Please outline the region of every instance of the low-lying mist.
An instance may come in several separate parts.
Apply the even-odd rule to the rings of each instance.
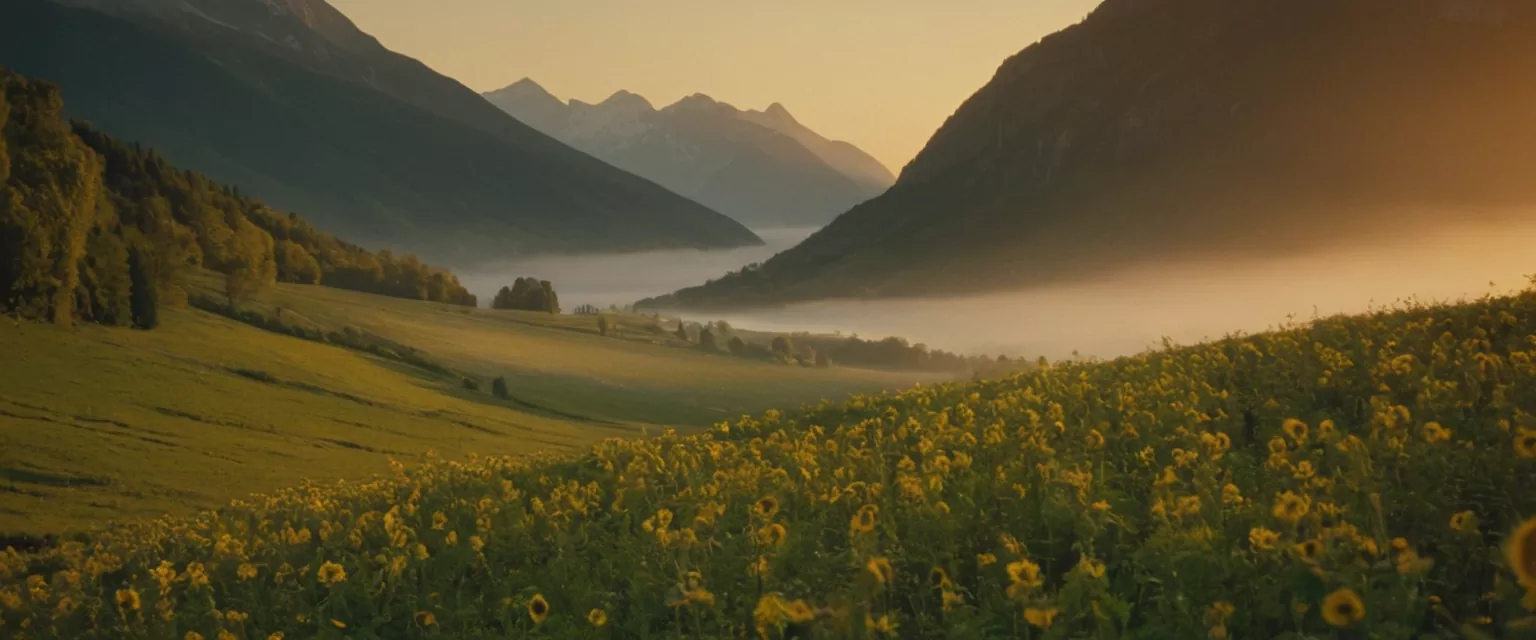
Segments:
[[[488,265],[471,271],[457,270],[461,283],[485,301],[490,300],[501,286],[508,286],[518,277],[534,277],[551,281],[559,295],[562,308],[570,309],[587,303],[606,309],[610,305],[624,306],[645,298],[700,284],[751,263],[765,261],[773,255],[797,244],[815,232],[816,227],[753,230],[764,241],[765,245],[727,250],[673,250],[626,254],[536,256]]]
[[[1220,263],[1152,264],[1094,281],[1005,293],[949,299],[837,300],[798,304],[776,309],[684,315],[691,320],[725,320],[738,327],[769,331],[842,332],[868,338],[896,336],[948,351],[1062,359],[1074,353],[1105,358],[1139,352],[1169,339],[1183,345],[1238,332],[1255,333],[1284,322],[1390,306],[1400,301],[1446,301],[1522,289],[1536,268],[1536,222],[1516,225],[1465,224],[1392,240],[1365,238],[1347,247],[1303,255]],[[762,260],[804,238],[811,229],[765,234],[769,246],[722,252],[663,252],[617,256],[553,257],[512,264],[491,273],[470,274],[464,281],[482,300],[519,274],[553,280],[567,310],[577,304],[618,305],[700,283],[750,262]]]

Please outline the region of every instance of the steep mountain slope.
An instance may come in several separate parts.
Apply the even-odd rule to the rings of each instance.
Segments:
[[[1528,115],[1536,110],[1536,5],[1495,0],[1107,0],[1082,23],[1046,38],[1005,62],[992,80],[958,109],[886,194],[851,211],[805,242],[754,269],[652,303],[669,306],[752,305],[828,296],[890,296],[980,291],[1075,278],[1169,258],[1235,259],[1376,237],[1536,203],[1536,126]]]
[[[895,176],[881,163],[857,147],[847,142],[830,140],[803,125],[780,103],[773,103],[765,111],[747,110],[739,113],[740,118],[788,135],[829,165],[871,191],[875,195],[882,193],[895,182]]]
[[[744,111],[699,94],[658,110],[645,98],[623,90],[596,105],[574,100],[564,104],[532,80],[527,79],[485,95],[489,101],[525,123],[611,164],[649,179],[756,228],[822,225],[855,205],[883,192],[895,180],[881,164],[848,143],[830,141],[798,123],[781,105],[775,104],[766,112]]]
[[[749,230],[707,208],[582,154],[506,116],[468,89],[410,59],[388,52],[319,0],[213,0],[177,3],[155,0],[102,3],[111,13],[35,0],[18,0],[0,5],[0,64],[62,84],[71,116],[86,119],[108,133],[152,145],[177,164],[232,183],[283,208],[302,210],[322,228],[365,242],[416,251],[429,258],[461,265],[516,253],[575,250],[619,251],[683,247],[730,247],[759,242]]]

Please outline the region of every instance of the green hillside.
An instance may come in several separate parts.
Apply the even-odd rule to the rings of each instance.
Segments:
[[[362,333],[416,350],[453,373],[440,373],[372,354],[275,333],[195,309],[167,310],[158,330],[138,331],[89,325],[67,328],[24,322],[0,322],[0,350],[11,364],[0,368],[0,532],[36,534],[77,530],[111,520],[144,518],[218,506],[237,496],[291,485],[301,480],[358,479],[386,471],[389,458],[418,463],[429,450],[445,456],[523,454],[583,447],[604,437],[658,433],[669,427],[691,430],[772,406],[795,405],[918,382],[920,377],[855,370],[795,368],[702,354],[681,347],[599,336],[591,322],[534,313],[478,310],[300,285],[282,285],[245,306],[253,311],[283,308],[286,321]],[[505,375],[512,397],[500,400],[489,393],[490,380]],[[213,292],[212,278],[193,287],[193,297]],[[479,392],[462,388],[465,375],[479,379]]]
[[[0,556],[12,608],[0,614],[9,625],[33,615],[36,629],[69,637],[160,636],[340,637],[783,638],[1526,638],[1536,629],[1536,495],[1523,484],[1536,473],[1536,292],[1463,304],[1328,318],[1263,334],[1107,361],[1057,365],[999,380],[937,385],[731,421],[701,433],[607,440],[583,451],[538,457],[436,461],[361,484],[290,488],[200,516],[106,529],[41,553]]]
[[[538,251],[737,247],[760,242],[749,230],[716,212],[574,150],[507,117],[469,89],[378,46],[361,52],[343,47],[303,50],[335,67],[314,63],[260,34],[174,10],[169,17],[136,13],[132,3],[110,3],[124,15],[67,7],[45,0],[17,0],[0,5],[0,65],[62,86],[68,113],[115,137],[151,146],[182,168],[196,170],[262,198],[281,209],[299,211],[320,228],[361,243],[412,251],[429,259],[462,263]],[[247,18],[280,18],[258,3],[248,1]],[[302,22],[291,25],[295,37],[314,36]],[[421,104],[407,102],[395,94],[415,96]]]

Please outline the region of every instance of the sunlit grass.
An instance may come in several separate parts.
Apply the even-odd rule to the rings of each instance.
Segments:
[[[330,331],[355,326],[421,350],[436,362],[480,379],[482,392],[464,391],[459,379],[351,350],[272,333],[194,309],[167,310],[155,331],[0,322],[0,533],[62,533],[109,521],[186,513],[223,504],[232,497],[289,486],[301,480],[361,479],[386,471],[389,458],[418,462],[429,450],[456,457],[469,453],[512,455],[585,446],[605,437],[707,427],[711,422],[776,405],[791,406],[899,384],[900,376],[850,370],[821,371],[699,355],[685,349],[599,337],[591,320],[478,310],[286,284],[244,306],[308,319]],[[498,400],[485,391],[494,376],[507,376],[514,400]]]

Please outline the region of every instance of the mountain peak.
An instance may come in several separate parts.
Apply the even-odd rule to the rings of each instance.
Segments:
[[[485,95],[528,97],[538,96],[558,100],[541,85],[530,78],[525,77],[503,88],[489,92]]]
[[[599,106],[614,107],[622,107],[638,109],[649,111],[655,110],[653,105],[644,97],[626,90],[619,90],[603,101]]]
[[[763,112],[767,115],[787,122],[796,122],[795,118],[790,113],[780,102],[774,102]]]
[[[730,106],[720,102],[705,94],[701,93],[696,93],[679,100],[666,109],[671,110],[710,109],[722,107],[730,108]]]

